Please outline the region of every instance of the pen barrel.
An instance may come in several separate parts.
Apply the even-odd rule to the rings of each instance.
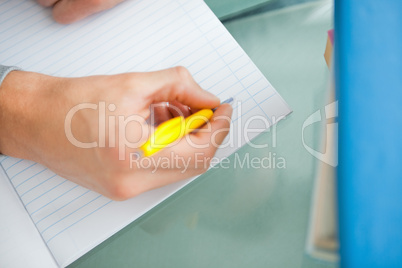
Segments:
[[[158,126],[156,130],[151,135],[147,142],[140,147],[146,157],[154,154],[190,133],[200,128],[210,120],[213,115],[213,111],[210,109],[203,109],[185,118],[182,116],[171,119],[165,122]]]

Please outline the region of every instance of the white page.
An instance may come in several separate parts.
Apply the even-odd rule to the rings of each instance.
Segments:
[[[251,128],[260,129],[249,135],[249,140],[267,127],[263,121],[271,122],[291,112],[287,105],[202,0],[147,0],[127,1],[110,10],[71,25],[63,26],[52,21],[50,11],[37,6],[32,1],[12,0],[0,4],[0,19],[0,30],[2,37],[0,41],[0,53],[1,65],[16,65],[27,70],[62,76],[82,76],[96,74],[110,74],[131,71],[150,71],[181,65],[187,67],[201,86],[219,96],[223,100],[234,95],[237,101],[234,107],[231,135],[235,136],[234,143],[218,151],[217,155],[221,157],[228,156],[245,143],[246,139],[237,133],[248,123]],[[184,181],[146,193],[125,202],[115,202],[77,185],[60,177],[43,167],[30,161],[8,158],[2,164],[36,225],[59,264],[63,266],[67,265],[162,201],[192,180]],[[246,122],[250,117],[260,116],[260,120]]]
[[[31,220],[29,215],[26,211],[18,196],[10,183],[1,166],[0,169],[0,254],[0,267],[26,267],[29,262],[29,267],[35,267],[39,268],[46,267],[57,267],[55,260]],[[0,163],[4,160],[5,156],[0,156]]]

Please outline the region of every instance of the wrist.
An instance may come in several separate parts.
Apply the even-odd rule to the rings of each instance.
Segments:
[[[26,159],[35,160],[35,150],[33,145],[38,137],[38,126],[37,122],[46,116],[39,107],[41,101],[40,96],[49,89],[49,85],[53,77],[35,73],[22,71],[13,71],[7,75],[0,86],[0,152],[12,156]]]

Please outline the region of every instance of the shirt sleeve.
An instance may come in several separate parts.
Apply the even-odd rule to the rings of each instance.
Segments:
[[[0,86],[1,84],[9,72],[10,73],[12,71],[17,70],[21,70],[21,69],[15,66],[6,66],[0,65]]]

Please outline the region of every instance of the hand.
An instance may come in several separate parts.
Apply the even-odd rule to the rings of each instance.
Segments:
[[[56,21],[62,24],[69,24],[75,22],[95,13],[105,10],[109,9],[120,3],[125,0],[37,0],[38,3],[46,7],[53,7],[53,16]]]
[[[161,71],[146,73],[130,73],[106,76],[97,76],[77,78],[61,78],[21,71],[14,71],[7,75],[0,88],[0,152],[12,156],[32,160],[46,166],[61,176],[116,200],[124,200],[146,191],[202,173],[209,167],[209,162],[227,134],[230,126],[231,105],[222,105],[216,110],[212,119],[199,131],[186,136],[171,147],[167,147],[151,157],[145,157],[133,162],[133,153],[138,152],[138,147],[148,139],[151,128],[150,124],[151,116],[150,105],[168,102],[177,104],[178,109],[167,108],[161,104],[154,112],[157,123],[183,112],[189,114],[189,107],[196,109],[218,107],[220,102],[217,97],[199,87],[185,68],[177,67]],[[173,155],[178,158],[178,162],[172,160]]]

